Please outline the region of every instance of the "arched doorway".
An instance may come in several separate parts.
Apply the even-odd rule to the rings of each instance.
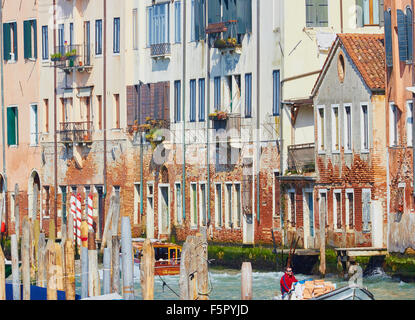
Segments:
[[[39,175],[36,170],[33,170],[30,176],[28,184],[28,215],[30,219],[34,220],[41,217],[39,215],[40,213],[40,194],[41,186],[40,179]]]

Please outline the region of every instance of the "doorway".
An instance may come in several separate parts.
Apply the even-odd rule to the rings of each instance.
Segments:
[[[154,185],[152,184],[148,184],[147,187],[147,200],[146,221],[146,235],[148,239],[153,239],[154,237]]]
[[[160,234],[169,234],[169,225],[170,227],[169,218],[169,186],[167,185],[160,185],[159,188],[159,225]]]

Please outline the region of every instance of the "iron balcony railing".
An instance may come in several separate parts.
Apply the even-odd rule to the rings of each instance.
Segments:
[[[88,121],[84,122],[66,122],[60,123],[60,130],[59,132],[60,142],[65,143],[87,143],[92,142],[92,121]]]
[[[307,143],[309,144],[292,145],[288,146],[288,171],[294,172],[300,174],[306,172],[315,172],[315,143]]]
[[[80,67],[91,67],[91,44],[84,44],[82,45],[61,45],[55,47],[55,54],[51,55],[51,59],[54,63],[56,67],[63,68],[63,69],[67,68]]]
[[[161,43],[157,44],[154,44],[150,45],[151,53],[151,57],[161,57],[166,56],[171,54],[171,47],[170,43]]]

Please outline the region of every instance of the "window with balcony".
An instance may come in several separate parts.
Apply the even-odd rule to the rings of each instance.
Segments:
[[[160,4],[156,4],[152,6],[148,7],[147,13],[148,17],[148,45],[151,50],[151,56],[162,56],[170,54],[170,43],[169,34],[170,30],[169,25],[169,3],[164,3]]]
[[[306,0],[305,4],[306,6],[306,27],[328,27],[328,0]]]
[[[23,22],[24,30],[24,58],[27,59],[37,59],[37,21],[35,20],[27,20]]]
[[[3,26],[3,40],[4,60],[6,61],[13,62],[17,61],[18,57],[18,53],[17,30],[17,23],[15,22],[11,22],[9,23],[4,23]]]

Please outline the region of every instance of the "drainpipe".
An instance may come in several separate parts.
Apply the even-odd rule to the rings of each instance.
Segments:
[[[143,134],[144,133],[140,132],[140,201],[140,223],[143,215]],[[140,114],[141,112],[141,89],[142,83],[140,80],[138,88],[138,99]],[[141,122],[141,114],[139,117],[139,122]]]
[[[257,220],[260,224],[260,155],[261,151],[260,140],[260,86],[260,0],[257,0],[257,18],[256,16],[257,22],[257,211]]]
[[[210,170],[210,138],[209,133],[210,135],[209,128],[210,124],[208,116],[205,116],[206,121],[207,145],[207,154],[206,158],[207,172],[207,188],[208,200],[207,205],[208,217],[208,221],[213,222],[210,221],[211,217],[211,206],[210,202],[211,198],[210,189],[211,191]],[[210,46],[209,35],[205,34],[206,39],[207,53],[207,62],[206,83],[205,85],[206,87],[207,104],[206,102],[207,109],[207,115],[209,115],[210,111],[210,65],[211,64],[210,57]],[[208,24],[208,5],[209,1],[205,1],[205,29]]]
[[[4,57],[3,55],[4,53],[2,49],[3,47],[3,37],[0,37],[0,43],[1,47],[0,52],[1,62],[0,60],[1,68],[1,94],[2,116],[2,139],[3,173],[3,209],[4,207],[3,213],[5,216],[7,207],[5,206],[6,202],[7,185],[6,164],[5,130],[5,125],[4,114],[5,110],[4,93],[4,71],[3,69]],[[2,10],[2,6],[0,6],[0,34],[3,35],[3,25]],[[7,219],[4,219],[6,222],[7,225]],[[0,225],[1,223],[2,221],[0,221]],[[3,220],[3,216],[2,219]]]
[[[103,159],[104,163],[103,168],[103,177],[104,189],[103,196],[104,200],[103,211],[103,215],[105,218],[105,201],[107,194],[107,117],[106,119],[107,111],[107,85],[106,76],[107,46],[107,35],[106,28],[107,22],[106,18],[107,12],[107,1],[103,0],[103,9],[104,13],[103,22],[103,27],[104,31],[103,36],[103,110],[103,117],[104,139],[103,144],[104,142]]]
[[[343,33],[344,26],[342,25],[344,24],[343,19],[343,0],[340,0],[340,21],[341,33]]]
[[[412,167],[413,173],[413,197],[415,197],[415,151],[415,124],[414,126],[415,113],[414,109],[415,103],[415,96],[413,93],[413,100],[412,117],[413,121],[412,128],[412,138],[413,158],[413,163]],[[412,61],[412,86],[415,86],[415,68],[414,61]],[[413,13],[414,7],[414,0],[411,0],[411,9]],[[415,41],[415,35],[413,31],[413,41]],[[412,47],[412,50],[414,50],[414,47]],[[411,59],[414,60],[414,57]]]
[[[57,104],[57,70],[55,66],[54,71],[54,181],[54,213],[55,233],[55,237],[57,232],[57,205],[58,185],[57,176],[58,172],[57,167],[58,166],[57,161]],[[53,41],[54,45],[56,45],[56,0],[53,0],[53,21],[54,19]]]
[[[182,52],[183,57],[182,61],[183,67],[182,93],[182,111],[183,131],[182,135],[183,143],[183,164],[182,168],[183,174],[182,180],[183,185],[182,192],[182,199],[183,221],[186,217],[185,195],[186,181],[186,148],[185,137],[186,117],[185,119],[186,114],[185,109],[186,89],[186,29],[187,31],[186,24],[186,9],[187,1],[183,0],[183,54]]]

